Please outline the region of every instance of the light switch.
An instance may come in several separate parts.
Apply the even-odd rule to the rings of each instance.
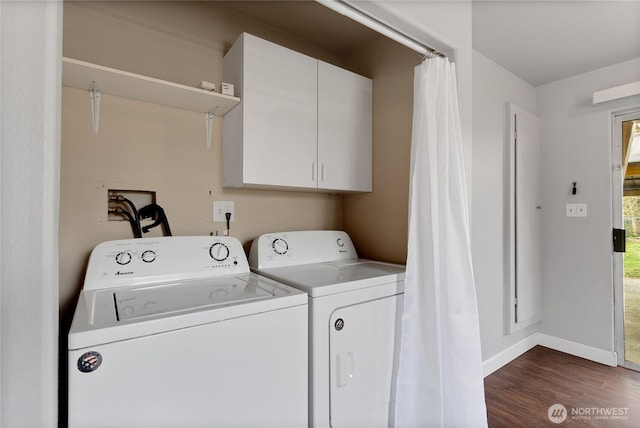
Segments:
[[[581,204],[576,204],[576,216],[579,217],[587,217],[587,204],[585,203],[579,203]]]
[[[576,212],[577,208],[576,204],[566,204],[566,216],[569,217],[576,217]]]

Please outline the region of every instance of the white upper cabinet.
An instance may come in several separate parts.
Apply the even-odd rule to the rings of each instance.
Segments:
[[[318,148],[319,188],[346,191],[355,191],[370,192],[372,188],[372,80],[324,62],[318,60]]]
[[[316,187],[315,173],[312,169],[317,157],[317,60],[244,33],[224,57],[224,81],[235,85],[236,96],[245,97],[223,122],[223,185],[233,187],[258,187],[267,186]]]
[[[243,33],[224,57],[224,81],[235,84],[236,95],[242,100],[237,107],[226,114],[223,124],[223,186],[228,187],[273,188],[296,190],[315,190],[331,192],[371,191],[371,80],[248,34]]]

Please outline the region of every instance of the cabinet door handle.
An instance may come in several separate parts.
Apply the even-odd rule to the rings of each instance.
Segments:
[[[325,181],[326,177],[326,164],[324,163],[322,163],[321,168],[321,180],[324,181]]]
[[[316,173],[316,163],[314,162],[312,162],[311,178],[315,183],[316,179],[315,175]]]

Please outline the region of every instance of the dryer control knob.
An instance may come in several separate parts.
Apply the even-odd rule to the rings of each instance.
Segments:
[[[224,244],[220,242],[216,242],[211,246],[209,251],[211,258],[217,261],[224,261],[229,257],[230,253],[229,248]]]
[[[284,239],[280,238],[278,238],[272,241],[272,247],[275,253],[281,255],[282,255],[286,254],[289,248],[287,243]]]

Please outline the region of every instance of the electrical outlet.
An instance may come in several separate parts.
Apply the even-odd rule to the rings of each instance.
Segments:
[[[225,215],[228,211],[231,215],[230,222],[233,222],[235,218],[234,211],[234,201],[213,201],[213,222],[226,222],[226,217]]]
[[[579,217],[587,217],[587,204],[585,203],[578,203],[580,204],[576,204],[576,216]]]

